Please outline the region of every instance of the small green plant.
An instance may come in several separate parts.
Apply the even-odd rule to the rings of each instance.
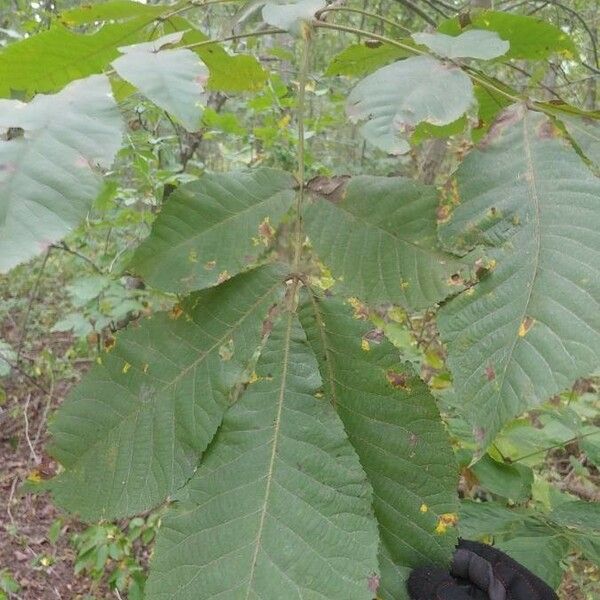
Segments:
[[[115,524],[105,523],[96,524],[72,536],[71,542],[77,553],[74,568],[76,573],[86,573],[96,582],[104,581],[111,588],[127,594],[130,600],[142,599],[145,580],[145,571],[135,554],[153,542],[159,525],[159,513],[151,513],[147,518],[138,517],[131,519],[124,528]]]
[[[12,594],[16,594],[20,591],[21,587],[8,570],[4,569],[0,569],[0,600],[9,600]]]

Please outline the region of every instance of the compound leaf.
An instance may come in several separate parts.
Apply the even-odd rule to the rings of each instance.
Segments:
[[[472,152],[457,172],[459,204],[441,230],[443,241],[465,252],[478,243],[487,246],[490,259],[498,264],[474,288],[449,301],[439,312],[438,325],[447,347],[457,395],[481,445],[487,445],[506,422],[528,408],[546,400],[596,368],[600,358],[600,214],[597,209],[600,184],[571,147],[559,136],[548,118],[527,111],[520,105],[508,109],[492,129],[481,149]]]
[[[293,176],[281,171],[265,168],[244,173],[208,174],[198,180],[183,186],[171,195],[154,224],[150,235],[137,249],[131,266],[151,285],[162,290],[182,292],[211,286],[245,269],[257,259],[274,234],[274,227],[294,201]]]
[[[347,105],[347,115],[354,121],[366,121],[361,130],[366,139],[375,146],[391,154],[404,154],[411,148],[407,140],[418,124],[424,122],[440,126],[454,122],[468,110],[474,100],[472,84],[468,76],[457,66],[445,64],[429,56],[416,56],[388,65],[367,76],[350,93]]]
[[[337,299],[323,299],[313,296],[301,305],[300,317],[309,341],[319,361],[326,396],[336,408],[370,482],[374,493],[373,507],[380,529],[382,577],[379,596],[387,600],[407,599],[404,582],[411,567],[424,564],[447,564],[457,539],[452,524],[456,522],[458,503],[456,495],[457,472],[449,439],[443,426],[433,397],[410,366],[400,361],[398,351],[383,337],[370,335],[368,323],[355,318],[350,309]]]
[[[0,100],[0,125],[13,133],[7,141],[0,141],[0,272],[5,272],[16,265],[33,257],[64,236],[83,220],[101,188],[102,180],[96,167],[109,168],[120,146],[122,133],[120,116],[106,77],[98,75],[72,83],[56,95],[38,95],[28,104],[13,100]]]
[[[256,368],[256,379],[228,413],[198,472],[181,492],[179,501],[162,522],[146,592],[148,600],[206,600],[222,596],[229,600],[299,598],[326,598],[330,600],[370,600],[369,579],[377,573],[377,531],[371,508],[371,491],[356,455],[332,406],[317,394],[321,386],[316,360],[295,315],[286,312],[274,327]]]
[[[465,265],[437,247],[436,218],[437,200],[435,188],[398,177],[392,178],[363,176],[352,179],[347,188],[345,198],[336,204],[320,198],[305,211],[305,227],[317,254],[340,280],[339,285],[348,294],[357,296],[367,302],[392,302],[416,309],[429,307],[459,289],[460,271],[465,269]]]
[[[191,295],[171,313],[159,313],[119,336],[115,346],[75,389],[59,410],[51,428],[53,435],[52,453],[67,470],[50,483],[57,503],[87,519],[109,518],[134,514],[155,506],[187,480],[196,469],[198,458],[212,438],[230,401],[232,389],[243,375],[260,342],[263,323],[272,304],[277,300],[281,280],[274,268],[264,267],[237,277],[216,288]]]

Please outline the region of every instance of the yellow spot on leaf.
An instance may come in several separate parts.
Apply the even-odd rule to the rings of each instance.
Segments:
[[[197,263],[198,261],[198,256],[196,251],[192,249],[189,253],[188,256],[188,261],[193,263]]]
[[[361,344],[361,349],[366,352],[370,351],[370,344],[368,340],[364,339],[362,339]]]
[[[291,120],[291,114],[287,114],[279,120],[277,124],[280,129],[282,129],[286,128],[289,124]]]
[[[207,261],[204,265],[204,269],[207,270],[212,270],[216,265],[216,261],[214,260],[210,260],[212,261]]]
[[[98,356],[96,359],[97,364],[101,365],[102,363],[102,357]]]
[[[445,533],[449,527],[454,527],[458,522],[458,515],[455,513],[445,513],[440,515],[437,522],[435,530],[436,533],[441,535]]]
[[[531,317],[528,316],[524,318],[519,327],[518,334],[520,337],[524,337],[530,330],[533,326],[535,322],[535,320]]]
[[[40,472],[36,469],[33,469],[27,476],[27,480],[34,483],[38,483],[42,481],[43,479]]]
[[[230,276],[227,271],[227,269],[219,274],[217,281],[217,285],[222,283],[226,281],[230,278]]]
[[[419,509],[421,513],[425,513],[428,512],[429,508],[427,505],[428,504],[423,503],[422,505],[421,503],[420,509]]]
[[[144,363],[143,368],[143,372],[146,374],[148,371],[149,365],[148,363]]]
[[[131,368],[131,364],[127,362],[126,361],[122,369],[122,373],[126,374]]]

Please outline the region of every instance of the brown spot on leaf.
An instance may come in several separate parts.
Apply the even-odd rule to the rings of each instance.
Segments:
[[[382,329],[375,328],[366,333],[363,337],[367,340],[376,344],[380,344],[384,337],[384,333]]]
[[[526,316],[523,320],[519,326],[518,333],[519,337],[524,337],[531,330],[536,320],[529,316]]]
[[[333,203],[340,203],[345,197],[346,184],[349,179],[347,175],[333,177],[319,176],[315,177],[308,182],[306,186],[311,193],[321,196]]]
[[[373,573],[368,576],[367,581],[368,591],[375,596],[377,593],[380,583],[380,577],[377,573]]]
[[[485,368],[486,379],[491,382],[492,381],[496,378],[496,374],[494,369],[493,366],[488,364]]]
[[[450,276],[449,280],[449,284],[457,286],[465,284],[463,279],[458,272]]]
[[[406,373],[402,373],[391,370],[389,370],[386,374],[387,381],[394,387],[397,388],[402,389],[406,391],[410,391],[408,384],[409,377]]]
[[[537,129],[537,134],[538,138],[543,139],[551,139],[559,137],[560,133],[553,123],[548,119],[544,119],[540,124]]]
[[[215,260],[211,260],[206,262],[205,262],[203,266],[205,270],[210,270],[214,269],[216,265],[216,261]]]
[[[366,41],[365,39],[364,45],[369,48],[376,48],[380,47],[383,43],[382,41],[378,40],[371,39],[367,39]]]
[[[176,319],[180,318],[184,311],[183,310],[180,305],[176,305],[171,309],[170,314],[170,318],[175,319]]]

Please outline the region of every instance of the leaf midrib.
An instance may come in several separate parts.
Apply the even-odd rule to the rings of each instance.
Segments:
[[[278,396],[276,417],[273,424],[273,433],[272,448],[266,478],[266,484],[265,491],[255,545],[250,568],[250,572],[246,591],[245,600],[249,599],[253,584],[259,551],[261,546],[268,505],[270,496],[275,467],[275,461],[280,435],[281,419],[286,387],[289,363],[289,354],[292,326],[292,320],[293,316],[290,311],[288,314],[288,321],[284,338],[284,347],[283,364],[280,389]]]
[[[534,165],[528,131],[527,112],[525,112],[523,118],[523,145],[526,164],[527,165],[526,176],[527,186],[529,191],[528,195],[534,208],[535,214],[533,232],[536,248],[533,263],[533,275],[523,310],[516,329],[505,363],[500,380],[500,384],[498,388],[497,397],[502,397],[504,393],[504,389],[509,366],[513,360],[513,356],[518,340],[518,328],[527,315],[532,296],[539,270],[539,266],[541,250],[541,232],[540,228],[541,216],[540,200],[536,183]],[[496,418],[501,402],[496,402],[494,406],[494,419]]]

